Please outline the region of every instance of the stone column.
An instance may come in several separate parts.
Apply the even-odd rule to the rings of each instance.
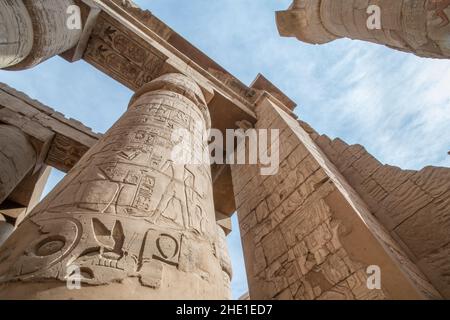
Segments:
[[[277,23],[279,31],[282,36],[293,36],[302,41],[314,44],[322,44],[344,37],[363,40],[380,44],[399,50],[413,53],[419,56],[437,58],[450,58],[450,43],[449,39],[450,33],[450,0],[392,0],[388,1],[370,0],[363,1],[355,0],[294,0],[289,10],[277,12]],[[377,14],[381,23],[378,27],[374,22]]]
[[[0,204],[2,203],[35,165],[37,156],[35,150],[25,134],[18,128],[8,125],[0,124]]]
[[[267,176],[261,174],[261,165],[232,165],[231,170],[251,299],[311,300],[364,299],[441,299],[440,294],[392,236],[373,215],[368,206],[295,119],[289,115],[279,101],[267,96],[260,100],[255,109],[258,120],[255,125],[255,129],[277,129],[279,133],[279,167],[276,174]],[[377,276],[380,282],[373,283]],[[275,143],[269,150],[275,150]]]
[[[226,260],[226,249],[215,221],[211,176],[209,163],[180,162],[173,152],[178,145],[181,131],[185,137],[189,132],[191,139],[190,147],[197,159],[208,149],[205,131],[210,125],[209,113],[202,92],[195,82],[180,74],[167,74],[144,86],[134,97],[127,112],[78,163],[52,192],[27,217],[0,250],[0,298],[77,299],[85,298],[122,299],[228,299],[231,273]],[[81,290],[68,290],[67,285],[76,280],[79,273],[81,282]]]
[[[0,0],[0,15],[3,23],[0,26],[0,41],[2,44],[0,47],[0,69],[7,68],[10,70],[23,70],[34,66],[54,56],[64,52],[70,49],[76,45],[81,35],[81,29],[70,30],[67,26],[67,22],[70,17],[68,13],[68,7],[76,3],[72,0],[18,0],[14,1]]]

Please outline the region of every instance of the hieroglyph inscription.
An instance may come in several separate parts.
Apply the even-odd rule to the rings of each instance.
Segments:
[[[167,58],[160,53],[145,46],[136,39],[136,35],[126,33],[116,22],[108,20],[108,18],[101,15],[91,38],[86,52],[84,58],[86,61],[103,70],[125,85],[134,90],[138,89],[144,84],[149,82],[157,77],[164,63]]]
[[[208,165],[178,165],[170,159],[173,143],[170,138],[173,131],[181,127],[191,131],[195,123],[205,121],[204,115],[191,100],[171,91],[158,90],[145,94],[135,102],[121,118],[80,161],[46,199],[39,204],[0,252],[0,282],[15,280],[34,281],[41,279],[66,279],[72,275],[66,273],[68,267],[74,265],[78,267],[82,283],[101,285],[119,281],[127,277],[139,277],[141,284],[149,287],[158,288],[163,280],[163,270],[167,268],[196,273],[204,280],[217,276],[208,274],[224,269],[231,276],[229,264],[221,261],[226,261],[226,245],[218,235],[214,215],[210,169]],[[203,132],[198,132],[194,146],[200,150],[208,148]]]

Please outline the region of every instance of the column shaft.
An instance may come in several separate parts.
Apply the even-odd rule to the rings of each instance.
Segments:
[[[68,29],[67,22],[70,17],[68,13],[68,8],[76,3],[72,0],[20,0],[14,1],[0,0],[0,14],[4,22],[0,31],[0,41],[3,43],[0,47],[0,68],[6,68],[10,70],[21,70],[30,68],[54,56],[64,52],[74,47],[77,43],[81,35],[81,29]]]
[[[35,150],[24,133],[19,129],[12,126],[0,124],[0,204],[2,203],[35,165],[37,156]]]
[[[31,19],[22,1],[12,1],[0,0],[0,15],[2,23],[0,30],[0,68],[8,67],[17,64],[26,58],[31,51],[33,43],[33,29]]]
[[[0,216],[0,246],[3,244],[13,231],[14,230],[14,226],[6,221],[6,219],[1,213]]]
[[[135,95],[128,110],[70,172],[56,188],[29,215],[0,250],[0,298],[30,298],[51,299],[55,298],[150,299],[221,299],[229,297],[229,285],[231,273],[226,262],[226,251],[215,221],[211,176],[209,163],[178,162],[173,152],[177,139],[172,139],[179,129],[191,136],[191,149],[197,158],[208,149],[204,133],[209,124],[209,114],[200,88],[190,78],[177,74],[169,74],[152,81]],[[68,290],[67,283],[78,276],[82,286],[80,290]]]

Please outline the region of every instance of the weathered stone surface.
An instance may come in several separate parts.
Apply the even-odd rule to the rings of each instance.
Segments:
[[[0,246],[5,242],[12,233],[14,231],[14,227],[13,225],[8,223],[9,222],[1,221],[0,222]]]
[[[450,242],[447,245],[441,246],[437,249],[425,255],[418,261],[418,265],[430,279],[436,287],[446,298],[450,296],[450,267],[449,263],[450,251]]]
[[[257,171],[244,169],[238,166],[232,166],[234,188],[238,193],[236,198],[251,298],[256,299],[383,299],[440,298],[438,293],[369,211],[366,204],[352,188],[335,167],[297,122],[268,98],[260,103],[256,111],[259,118],[255,128],[284,128],[285,132],[280,135],[280,149],[286,144],[296,144],[297,148],[280,164],[278,175],[266,177],[260,176]],[[340,163],[343,169],[355,166],[362,171],[360,176],[369,176],[381,165],[367,155],[361,146],[350,147],[340,140],[337,154],[344,154]],[[365,269],[371,265],[380,266],[383,280],[381,290],[370,290],[366,284],[368,277]],[[245,179],[234,175],[249,174]],[[251,181],[242,185],[238,183],[243,181]],[[331,146],[330,141],[322,140],[327,143]],[[299,155],[294,154],[298,149]]]
[[[24,4],[22,1],[12,1],[0,0],[0,15],[1,19],[0,34],[0,43],[3,43],[0,47],[0,68],[5,68],[19,63],[27,57],[31,51],[33,44],[33,33],[32,22]]]
[[[450,2],[446,0],[392,0],[388,1],[350,0],[294,0],[288,10],[277,12],[277,25],[281,36],[293,36],[302,41],[314,44],[323,44],[343,37],[368,41],[384,45],[398,50],[411,52],[419,56],[437,58],[450,58],[450,43],[448,39],[450,32]],[[376,5],[380,10],[380,17],[381,23],[380,28],[368,28],[368,19],[375,13],[367,14],[370,5]]]
[[[37,101],[32,99],[23,93],[15,90],[5,84],[0,83],[0,107],[4,107],[0,112],[0,121],[20,128],[24,133],[33,138],[34,142],[41,146],[41,157],[40,161],[65,172],[69,171],[80,159],[87,151],[91,147],[96,143],[101,135],[93,132],[91,129],[73,119],[68,119],[53,109],[44,105]]]
[[[395,231],[403,242],[407,244],[409,248],[413,253],[419,259],[433,252],[450,243],[450,217],[448,213],[450,209],[450,207],[445,208],[445,211],[439,210],[436,205],[431,203],[418,211],[413,215],[398,226]]]
[[[427,167],[419,171],[405,170],[380,163],[364,150],[358,160],[352,162],[353,155],[345,151],[352,147],[338,138],[332,141],[325,136],[318,136],[315,141],[334,164],[351,163],[342,173],[346,179],[364,200],[372,212],[398,240],[413,261],[418,264],[423,272],[432,282],[435,287],[447,298],[449,297],[450,284],[446,275],[448,265],[442,262],[442,253],[449,242],[450,228],[450,168]]]
[[[167,160],[169,131],[186,124],[184,116],[209,121],[203,97],[209,102],[213,125],[221,130],[241,125],[235,121],[254,123],[254,110],[258,118],[256,129],[275,128],[280,129],[280,169],[277,175],[260,177],[258,166],[233,165],[233,185],[253,299],[366,299],[439,297],[411,260],[415,262],[444,297],[449,297],[448,247],[450,200],[449,169],[428,167],[418,172],[382,165],[359,145],[350,146],[341,140],[320,136],[306,123],[294,120],[294,103],[261,75],[247,87],[151,14],[136,7],[129,1],[115,0],[111,1],[95,0],[98,16],[90,22],[94,32],[83,30],[84,46],[76,45],[77,55],[135,91],[166,72],[181,72],[194,78],[201,89],[182,76],[169,76],[152,83],[139,91],[126,114],[86,156],[54,191],[19,228],[18,232],[0,252],[0,296],[46,298],[89,298],[93,297],[128,298],[124,293],[131,290],[138,298],[222,298],[228,296],[231,270],[224,232],[229,232],[229,215],[234,209],[233,200],[213,209],[209,166],[179,168]],[[448,25],[434,25],[448,14],[448,2],[404,1],[374,2],[384,7],[383,30],[366,31],[366,8],[371,1],[297,0],[287,13],[280,14],[281,22],[292,22],[301,39],[311,42],[327,42],[339,37],[350,36],[409,50],[421,55],[440,57],[448,55]],[[17,96],[1,94],[0,121],[19,127],[37,143],[53,139],[44,162],[66,171],[76,164],[98,137],[75,121],[35,102]],[[54,18],[42,1],[24,1],[33,27],[29,28],[21,1],[5,10],[1,0],[2,13],[13,10],[23,22],[19,25],[7,15],[6,41],[17,41],[1,49],[8,51],[0,61],[7,66],[17,63],[16,68],[27,68],[74,45],[77,32],[69,35],[62,27],[63,13]],[[65,267],[70,263],[79,264],[85,289],[69,293],[65,287]],[[375,263],[382,266],[382,290],[367,290],[365,267]],[[58,13],[73,1],[46,1]],[[230,179],[219,185],[229,187],[213,194],[217,198],[229,196]],[[213,176],[213,183],[230,173],[217,166]],[[276,108],[257,107],[268,98]],[[383,226],[388,228],[403,249],[384,231]],[[203,141],[197,136],[196,149],[204,149]],[[38,31],[34,40],[28,34],[33,28]],[[290,33],[285,24],[279,31]],[[173,284],[181,290],[170,291]],[[423,4],[429,12],[426,18]],[[13,56],[3,59],[11,51]]]
[[[7,68],[11,70],[23,70],[34,66],[75,46],[80,38],[81,32],[81,28],[69,29],[67,26],[67,21],[69,17],[67,13],[69,6],[76,4],[73,0],[18,0],[13,2],[2,0],[0,3],[2,15],[5,15],[1,36],[6,38],[7,41],[15,41],[16,47],[8,46],[0,52],[2,56],[10,53],[9,61],[0,60],[0,68]]]
[[[0,124],[0,196],[0,203],[2,203],[22,180],[25,176],[36,164],[37,155],[35,150],[28,138],[20,129],[8,125]]]
[[[208,164],[191,165],[177,163],[171,154],[173,146],[172,135],[174,130],[185,129],[193,133],[195,155],[201,154],[206,148],[206,142],[202,133],[209,125],[209,115],[201,90],[191,79],[178,74],[169,74],[151,82],[135,95],[128,110],[121,118],[83,158],[51,193],[39,204],[0,250],[0,298],[93,298],[98,297],[116,299],[177,299],[228,298],[231,270],[223,234],[215,221],[210,169]],[[68,290],[66,286],[67,270],[70,265],[80,268],[82,290]]]

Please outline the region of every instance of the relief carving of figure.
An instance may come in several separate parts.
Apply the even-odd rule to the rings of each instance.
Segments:
[[[156,209],[151,218],[153,223],[157,223],[160,218],[164,217],[178,224],[182,224],[185,228],[189,228],[189,219],[187,209],[184,182],[185,169],[183,165],[178,165],[169,160],[163,165],[162,171],[166,173],[170,177],[170,181],[164,191]],[[180,219],[180,212],[181,214],[181,222]]]
[[[206,229],[207,220],[202,207],[202,200],[205,196],[202,196],[197,193],[198,189],[195,182],[195,175],[191,171],[186,168],[186,177],[184,182],[185,186],[186,200],[189,215],[190,223],[190,227],[196,232],[201,234],[205,233]]]

